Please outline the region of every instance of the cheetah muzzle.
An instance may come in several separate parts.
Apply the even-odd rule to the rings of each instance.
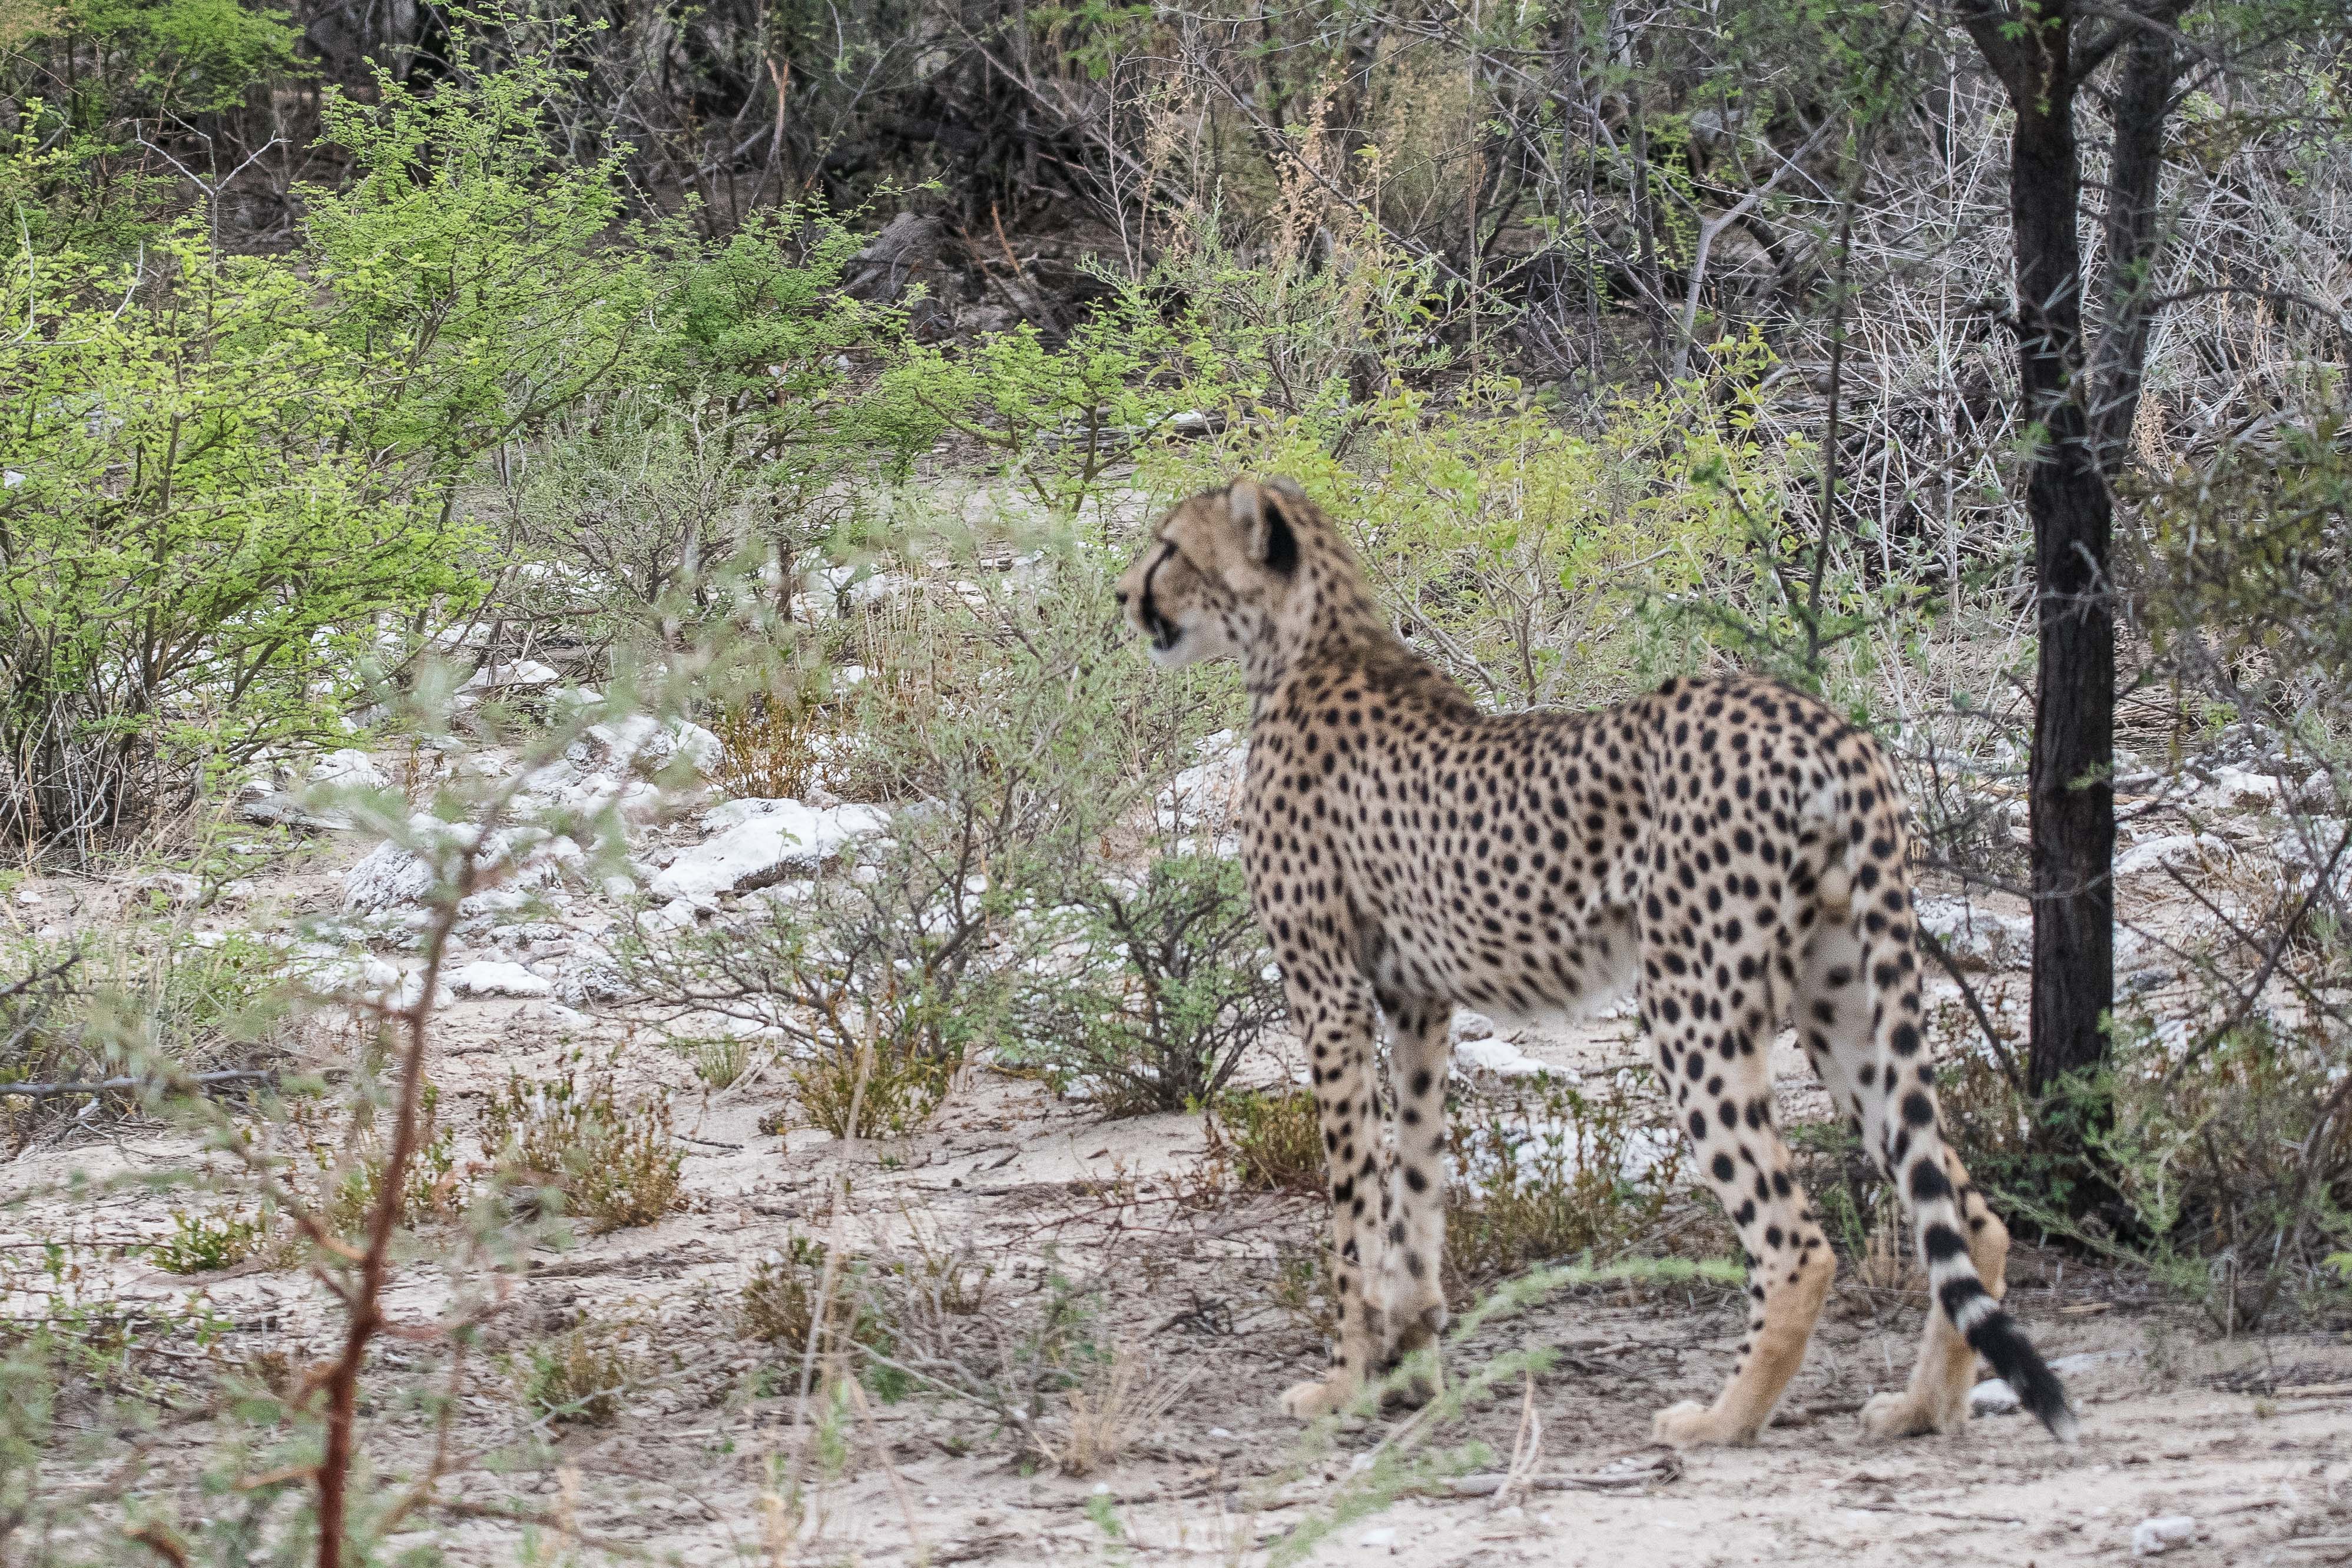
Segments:
[[[1308,1419],[1350,1406],[1373,1374],[1441,1334],[1449,1024],[1455,1006],[1520,1019],[1584,1010],[1632,987],[1655,1062],[1702,1171],[1737,1228],[1749,1269],[1748,1332],[1731,1379],[1712,1405],[1681,1404],[1656,1414],[1655,1436],[1676,1445],[1753,1441],[1800,1365],[1836,1263],[1777,1129],[1768,1053],[1777,1030],[1792,1018],[1813,1069],[1908,1205],[1936,1309],[1906,1388],[1871,1400],[1863,1424],[1880,1438],[1949,1430],[1964,1423],[1979,1354],[2062,1441],[2074,1427],[2064,1390],[2000,1305],[2008,1235],[1940,1136],[1932,1065],[1926,1061],[1904,806],[1874,739],[1811,698],[1760,679],[1678,680],[1608,710],[1488,716],[1391,632],[1340,534],[1295,485],[1279,479],[1199,495],[1170,510],[1118,589],[1124,612],[1162,665],[1236,657],[1254,701],[1239,830],[1252,901],[1281,967],[1291,1021],[1304,1041],[1328,1159],[1338,1340],[1328,1375],[1283,1395],[1286,1410]],[[1382,1116],[1372,1053],[1380,1019],[1389,1024],[1393,1119]]]

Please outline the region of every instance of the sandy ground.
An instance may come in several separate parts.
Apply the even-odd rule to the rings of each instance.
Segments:
[[[2013,1260],[2011,1301],[2046,1354],[2063,1362],[2085,1419],[2080,1446],[2062,1449],[2025,1416],[1989,1416],[1954,1436],[1878,1447],[1863,1438],[1855,1411],[1907,1373],[1923,1303],[1844,1276],[1780,1422],[1754,1448],[1672,1456],[1646,1440],[1653,1409],[1718,1388],[1738,1343],[1738,1302],[1717,1287],[1573,1289],[1454,1348],[1454,1374],[1524,1345],[1557,1353],[1549,1371],[1508,1385],[1423,1450],[1456,1456],[1403,1494],[1367,1509],[1360,1458],[1409,1436],[1409,1414],[1345,1423],[1317,1445],[1275,1410],[1276,1393],[1321,1364],[1318,1333],[1281,1298],[1285,1260],[1307,1255],[1322,1223],[1314,1201],[1219,1188],[1202,1123],[1181,1115],[1108,1122],[1028,1081],[972,1070],[935,1122],[910,1138],[841,1145],[811,1131],[761,1132],[787,1094],[770,1074],[709,1092],[656,1032],[530,999],[454,1001],[439,1021],[432,1074],[459,1124],[513,1072],[543,1076],[575,1045],[622,1046],[632,1084],[672,1090],[689,1205],[666,1220],[466,1273],[454,1238],[428,1235],[389,1301],[396,1322],[429,1322],[461,1288],[497,1296],[443,1442],[445,1478],[403,1542],[436,1541],[458,1563],[512,1563],[553,1531],[595,1554],[689,1563],[1264,1562],[1302,1528],[1331,1523],[1305,1560],[1428,1564],[2072,1563],[2127,1558],[2144,1521],[2189,1518],[2165,1555],[2191,1563],[2352,1562],[2352,1338],[2313,1333],[2231,1338],[2140,1284],[2024,1248]],[[1076,1301],[1093,1366],[1127,1365],[1122,1457],[1076,1478],[1028,1457],[1000,1410],[935,1387],[850,1394],[829,1425],[798,1392],[799,1363],[741,1336],[734,1305],[755,1260],[799,1238],[835,1236],[877,1255],[948,1259],[981,1298],[936,1348],[970,1391],[1017,1385],[1013,1351],[1056,1301]],[[47,1137],[0,1169],[0,1246],[74,1242],[84,1298],[168,1310],[198,1293],[226,1331],[154,1346],[162,1364],[300,1368],[333,1343],[331,1304],[306,1277],[255,1261],[207,1277],[162,1274],[121,1244],[165,1233],[173,1199],[140,1184],[198,1158],[184,1133],[136,1122]],[[194,1477],[233,1454],[234,1424],[198,1401],[127,1448],[80,1449],[49,1466],[52,1495],[89,1499],[102,1525],[116,1495],[175,1499],[187,1516],[223,1507]],[[511,1365],[580,1322],[625,1325],[637,1365],[615,1420],[526,1429]],[[372,1366],[364,1444],[378,1475],[415,1475],[437,1440],[418,1397],[446,1384],[446,1358],[389,1342]],[[354,847],[331,835],[268,873],[226,922],[257,929],[333,909]],[[1533,1059],[1585,1071],[1637,1057],[1627,1024],[1516,1036]],[[17,919],[102,921],[121,890],[50,881]],[[1817,1113],[1822,1102],[1793,1051],[1779,1052],[1784,1114]],[[797,1522],[782,1522],[772,1478],[796,1464],[811,1479]],[[1066,1395],[1054,1394],[1041,1431],[1067,1441]],[[1705,1251],[1721,1236],[1696,1208],[1685,1219]],[[491,933],[472,956],[528,951]],[[1497,1496],[1475,1493],[1507,1467],[1518,1480]],[[100,1407],[68,1396],[68,1430]]]

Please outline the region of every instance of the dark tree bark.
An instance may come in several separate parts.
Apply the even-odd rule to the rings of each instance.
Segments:
[[[2105,1061],[2113,994],[2113,729],[2116,697],[2116,613],[2108,570],[2114,508],[2111,486],[2137,408],[2150,322],[2148,282],[2160,236],[2157,215],[2163,131],[2179,64],[2170,27],[2187,4],[2154,4],[2126,16],[2101,5],[2105,32],[2082,31],[2077,0],[2025,0],[2020,5],[1967,4],[1961,20],[2006,89],[2015,113],[2011,176],[2020,374],[2032,432],[2025,498],[2036,541],[2037,708],[2029,781],[2033,942],[2028,1087],[2039,1094]],[[2083,319],[2084,280],[2077,226],[2083,188],[2074,103],[2087,78],[2119,44],[2129,47],[2115,109],[2116,137],[2105,234],[2105,327],[2093,374]]]

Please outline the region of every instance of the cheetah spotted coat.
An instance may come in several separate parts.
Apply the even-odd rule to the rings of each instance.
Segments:
[[[2063,1388],[1999,1304],[2008,1237],[1939,1136],[1933,1069],[1925,1059],[1903,808],[1874,739],[1811,698],[1756,678],[1681,681],[1603,712],[1489,716],[1391,632],[1340,535],[1293,484],[1278,480],[1202,495],[1171,509],[1119,585],[1124,613],[1167,665],[1224,655],[1241,660],[1254,705],[1241,831],[1252,899],[1279,961],[1293,1025],[1306,1043],[1328,1164],[1339,1335],[1328,1375],[1286,1393],[1285,1408],[1307,1418],[1347,1406],[1371,1375],[1434,1343],[1441,1329],[1448,1024],[1456,1005],[1520,1018],[1580,1010],[1635,989],[1643,1028],[1702,1172],[1736,1227],[1749,1266],[1748,1333],[1730,1381],[1711,1406],[1684,1402],[1655,1416],[1656,1436],[1676,1445],[1752,1441],[1799,1365],[1831,1283],[1835,1261],[1777,1131],[1768,1049],[1791,1017],[1815,1071],[1907,1202],[1936,1303],[1909,1385],[1866,1406],[1865,1427],[1883,1437],[1947,1430],[1965,1421],[1979,1353],[2062,1439],[2074,1423]],[[1390,1024],[1394,1123],[1383,1125],[1372,1051],[1380,1019]]]

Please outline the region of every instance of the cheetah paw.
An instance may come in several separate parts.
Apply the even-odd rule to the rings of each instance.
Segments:
[[[1360,1390],[1353,1381],[1335,1377],[1302,1382],[1293,1385],[1281,1396],[1280,1405],[1286,1415],[1301,1421],[1312,1421],[1343,1409],[1352,1403]]]
[[[1442,1369],[1433,1353],[1419,1353],[1419,1361],[1411,1356],[1399,1358],[1403,1375],[1398,1375],[1396,1365],[1388,1370],[1383,1403],[1387,1406],[1418,1408],[1428,1404],[1438,1396],[1444,1386]]]
[[[1726,1425],[1710,1407],[1693,1401],[1684,1401],[1655,1413],[1653,1424],[1653,1440],[1679,1448],[1709,1445],[1744,1445],[1753,1440],[1753,1431],[1738,1431]]]
[[[1912,1389],[1877,1395],[1865,1404],[1861,1414],[1865,1434],[1873,1439],[1885,1441],[1947,1431],[1965,1421],[1968,1409],[1963,1400],[1957,1412],[1937,1411],[1933,1401],[1919,1397]]]

